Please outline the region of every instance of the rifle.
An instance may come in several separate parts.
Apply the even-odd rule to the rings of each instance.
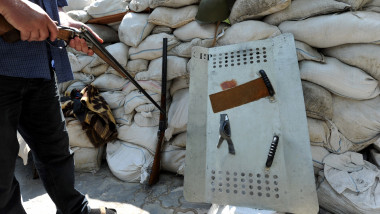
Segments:
[[[159,178],[161,162],[161,148],[163,143],[166,126],[166,94],[167,72],[167,38],[163,38],[163,46],[162,67],[162,77],[161,98],[161,108],[165,110],[165,112],[160,112],[160,116],[159,127],[157,134],[158,138],[154,159],[152,166],[152,171],[151,171],[148,183],[150,185],[152,185],[158,182]]]
[[[67,43],[72,39],[78,36],[78,37],[82,38],[87,42],[89,47],[102,59],[113,68],[121,75],[125,78],[128,78],[136,87],[143,94],[160,110],[161,114],[166,114],[166,109],[165,112],[141,86],[138,82],[136,82],[133,78],[113,56],[107,51],[90,31],[86,27],[82,26],[80,30],[70,27],[58,26],[59,31],[57,39],[65,41]],[[20,40],[20,32],[7,22],[5,18],[0,14],[0,35],[4,41],[9,42],[15,42]]]

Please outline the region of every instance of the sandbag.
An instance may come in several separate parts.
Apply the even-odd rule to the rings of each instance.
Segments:
[[[184,133],[181,133],[173,137],[168,143],[171,145],[176,146],[182,148],[186,148],[187,134],[187,132],[182,132]]]
[[[351,5],[352,10],[357,10],[361,9],[364,5],[368,3],[371,0],[336,0],[339,2],[343,2],[348,4]]]
[[[119,26],[118,34],[121,42],[122,42],[129,46],[136,47],[140,44],[140,42],[146,38],[150,33],[155,25],[151,23],[148,23],[148,20],[149,14],[140,13],[136,13],[130,12],[125,15]]]
[[[311,151],[313,163],[314,173],[316,176],[322,169],[323,171],[324,166],[323,162],[324,158],[328,156],[330,153],[329,151],[322,147],[318,146],[311,146]]]
[[[333,112],[332,101],[332,97],[331,93],[324,88],[316,84],[310,82],[304,81],[302,81],[302,85],[305,105],[306,111],[307,116],[310,117],[323,120],[323,119],[327,119],[331,120],[332,118]]]
[[[256,21],[250,20],[252,21],[244,21],[233,25],[229,28],[225,30],[225,34],[217,42],[218,46],[241,43],[241,42],[245,42],[257,40],[265,39],[276,36],[281,34],[280,30],[276,26],[270,25],[260,21]]]
[[[94,57],[83,55],[75,55],[74,53],[68,52],[67,51],[71,68],[73,72],[78,72],[80,71],[91,62],[94,58]]]
[[[74,82],[68,86],[66,90],[63,94],[65,93],[69,93],[73,90],[75,89],[80,91],[85,88],[88,84],[85,83],[81,81],[76,81]]]
[[[146,104],[140,105],[135,108],[136,112],[148,112],[156,110],[158,110],[157,106],[156,108],[154,104],[148,103],[150,104]]]
[[[149,0],[131,0],[128,6],[129,6],[129,9],[136,12],[141,12],[149,8]]]
[[[175,36],[164,33],[159,33],[161,34],[155,34],[148,36],[145,40],[140,43],[138,47],[131,47],[129,50],[130,59],[134,60],[137,59],[141,59],[152,60],[158,58],[162,56],[163,38],[167,38],[168,40],[168,45],[167,50],[170,51],[170,49],[179,44],[179,42],[175,37]]]
[[[183,41],[187,42],[192,40],[196,38],[203,39],[213,39],[215,36],[216,24],[206,24],[200,25],[197,21],[193,21],[185,25],[174,30],[173,34],[180,40]],[[217,35],[218,35],[223,32],[226,27],[227,29],[227,24],[221,23],[218,27]]]
[[[182,26],[192,21],[194,21],[198,10],[198,6],[196,5],[189,5],[191,6],[187,6],[180,8],[157,7],[153,11],[149,16],[149,17],[148,21],[156,25],[160,25],[167,26],[173,28],[177,28]]]
[[[124,125],[118,127],[118,139],[137,145],[146,149],[152,154],[154,154],[156,149],[158,137],[157,136],[158,127],[141,127],[136,124],[137,123],[133,123],[130,126]]]
[[[331,135],[330,128],[327,123],[326,121],[322,120],[315,119],[307,116],[307,120],[309,135],[311,145],[315,146],[324,147],[328,147],[325,145],[329,144]]]
[[[126,125],[131,125],[133,121],[133,118],[135,113],[133,112],[129,114],[126,114],[124,110],[124,107],[119,107],[121,108],[112,109],[112,113],[115,119],[117,124]]]
[[[126,69],[130,74],[134,76],[137,73],[142,71],[146,71],[148,69],[148,65],[149,61],[148,60],[140,59],[135,59],[137,60],[132,60],[128,61]]]
[[[93,81],[92,84],[94,86],[100,91],[116,91],[121,90],[128,82],[129,84],[129,80],[125,79],[122,77],[112,74],[102,74]]]
[[[380,173],[378,168],[374,165],[364,160],[362,154],[352,152],[348,152],[341,155],[331,154],[324,158],[324,171],[318,178],[319,185],[317,189],[318,199],[320,206],[331,212],[339,214],[359,214],[357,213],[374,214],[380,212],[380,207],[377,201],[379,200],[380,192],[380,185],[378,185]]]
[[[380,45],[370,44],[348,44],[325,49],[322,50],[323,53],[328,56],[334,57],[343,62],[347,64],[361,69],[377,80],[380,80]]]
[[[188,60],[187,58],[183,58],[175,56],[168,56],[167,59],[167,80],[169,81],[175,78],[187,75],[187,71],[186,68]],[[151,61],[149,65],[148,71],[144,72],[140,72],[136,74],[135,79],[138,80],[152,80],[161,81],[162,79],[162,57],[161,57]]]
[[[310,60],[324,63],[325,60],[323,55],[320,53],[318,51],[307,44],[299,41],[295,41],[297,56],[298,61],[306,60]]]
[[[188,120],[188,116],[189,94],[189,89],[188,88],[179,90],[173,95],[172,101],[168,113],[168,127],[165,131],[165,138],[169,141],[174,133],[174,128],[181,128],[187,125]]]
[[[150,0],[149,2],[150,8],[163,7],[168,7],[177,8],[189,5],[196,4],[200,2],[200,0]]]
[[[96,77],[97,77],[105,73],[107,70],[109,66],[108,64],[100,64],[95,66],[91,66],[91,63],[89,64],[82,69],[82,72],[88,74],[90,74]]]
[[[172,34],[173,30],[172,28],[165,26],[161,26],[157,25],[159,26],[155,26],[152,31],[151,34],[157,34],[161,33]]]
[[[341,97],[337,96],[334,96],[333,103],[333,121],[343,135],[356,144],[368,144],[370,140],[378,137],[380,132],[380,98],[379,96],[373,99],[363,101],[359,101]]]
[[[91,142],[83,127],[80,121],[74,118],[66,118],[66,124],[67,130],[69,137],[69,144],[71,147],[90,148],[94,148],[94,146]]]
[[[153,156],[145,149],[141,147],[122,141],[118,140],[112,143],[108,143],[106,151],[107,152],[106,157],[108,165],[113,175],[123,181],[130,182],[139,182],[144,183],[149,176],[148,169],[151,165],[153,161]]]
[[[119,37],[117,31],[106,25],[96,24],[87,24],[87,26],[91,28],[103,41],[105,43],[115,43],[119,42]]]
[[[119,42],[106,46],[105,48],[116,60],[122,66],[126,66],[129,57],[128,54],[128,46],[121,42]],[[97,55],[95,55],[95,57],[93,61],[92,60],[89,66],[91,67],[106,63],[106,62]]]
[[[231,10],[230,16],[229,17],[229,21],[233,24],[246,20],[251,19],[257,19],[262,17],[266,15],[272,14],[285,9],[286,8],[291,4],[291,0],[262,0],[258,1],[244,0],[236,0]]]
[[[109,105],[110,109],[117,109],[123,107],[125,102],[126,93],[125,93],[121,91],[107,91],[105,92],[101,92],[100,94],[104,99],[108,105]]]
[[[344,3],[333,0],[317,0],[319,1],[311,0],[293,0],[290,5],[290,6],[276,13],[267,16],[262,20],[265,22],[272,25],[278,25],[284,21],[293,20],[302,20],[310,17],[334,13],[346,10],[352,7],[348,4]]]
[[[75,171],[78,172],[83,172],[96,173],[100,168],[103,154],[104,150],[104,146],[102,146],[98,148],[89,148],[71,147],[71,149],[74,153],[74,161]]]
[[[172,145],[171,145],[166,142],[163,146],[163,150],[161,153],[161,165],[163,170],[175,173],[180,175],[184,175],[185,159],[186,150],[183,148]]]
[[[161,94],[161,82],[149,80],[137,80],[136,82],[145,90],[152,91],[150,92]],[[128,82],[122,89],[123,93],[128,94],[133,91],[138,89],[136,87],[132,82]]]
[[[145,95],[141,93],[137,90],[133,91],[126,96],[124,107],[125,113],[128,114],[132,113],[137,106],[148,103],[152,103],[145,96]],[[147,90],[145,91],[151,96],[153,100],[157,102],[160,101],[161,95],[157,93],[151,92]]]
[[[270,210],[254,209],[256,208],[244,207],[240,206],[224,205],[212,204],[207,214],[285,214],[274,211]]]
[[[128,2],[127,2],[123,0],[98,0],[91,3],[87,8],[86,6],[86,10],[92,17],[97,18],[116,14],[126,12],[127,10]]]
[[[185,42],[181,43],[173,48],[168,52],[168,55],[171,55],[180,57],[191,58],[191,52],[193,47],[197,46],[209,48],[212,47],[213,43],[214,43],[214,39],[203,39],[195,38],[189,42]],[[219,35],[218,36],[217,40],[220,38]]]
[[[159,125],[160,111],[158,110],[154,110],[156,111],[141,112],[137,112],[134,117],[134,120],[137,125],[141,127],[152,127],[157,126]]]
[[[189,75],[185,75],[185,76],[178,77],[173,79],[172,84],[170,88],[170,95],[173,96],[173,94],[177,91],[181,89],[188,88],[189,88],[190,80]]]
[[[380,41],[380,17],[380,13],[358,11],[356,12],[348,12],[340,14],[327,15],[314,17],[299,21],[285,21],[278,26],[282,33],[292,33],[295,39],[306,43],[317,48],[326,48],[351,43],[379,43]]]
[[[378,96],[380,92],[378,84],[378,81],[363,71],[359,69],[345,64],[334,58],[329,57],[325,57],[325,64],[318,63],[313,61],[302,61],[299,63],[301,78],[302,80],[306,80],[317,84],[324,87],[333,93],[342,96],[358,100],[370,99]]]
[[[68,6],[63,7],[63,11],[66,12],[74,10],[82,10],[86,7],[90,5],[97,0],[67,0]]]
[[[85,23],[92,18],[87,12],[88,11],[82,10],[74,10],[66,12],[67,15],[73,19],[80,22]]]
[[[363,6],[363,10],[368,11],[370,11],[380,13],[380,1],[378,0],[372,0],[370,1],[366,4]]]

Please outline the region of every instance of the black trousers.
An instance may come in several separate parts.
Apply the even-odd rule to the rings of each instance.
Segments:
[[[17,129],[31,149],[34,161],[40,177],[47,192],[57,207],[57,214],[87,214],[89,210],[85,196],[78,192],[74,187],[74,166],[73,155],[70,153],[68,135],[65,125],[65,121],[61,109],[55,80],[17,78],[4,76],[0,76],[0,214],[24,214],[26,210],[22,207],[19,183],[14,176],[16,158],[18,156],[19,144],[17,140]]]

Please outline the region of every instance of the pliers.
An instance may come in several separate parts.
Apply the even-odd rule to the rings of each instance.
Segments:
[[[217,147],[219,149],[224,140],[226,140],[227,141],[229,153],[235,155],[235,151],[233,143],[231,137],[231,131],[229,119],[227,114],[221,114],[220,117],[219,140]]]

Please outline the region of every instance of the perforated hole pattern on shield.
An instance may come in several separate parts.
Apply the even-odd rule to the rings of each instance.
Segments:
[[[224,171],[211,170],[211,181],[210,185],[211,191],[215,194],[229,194],[242,196],[249,197],[263,197],[276,199],[280,198],[279,179],[278,174],[262,173],[246,172]]]
[[[268,61],[267,56],[267,49],[266,47],[262,47],[260,48],[252,48],[244,50],[239,50],[222,53],[214,54],[202,54],[200,55],[200,59],[204,59],[213,61],[212,62],[213,68],[223,68],[241,66],[249,64],[254,64],[265,63]]]

